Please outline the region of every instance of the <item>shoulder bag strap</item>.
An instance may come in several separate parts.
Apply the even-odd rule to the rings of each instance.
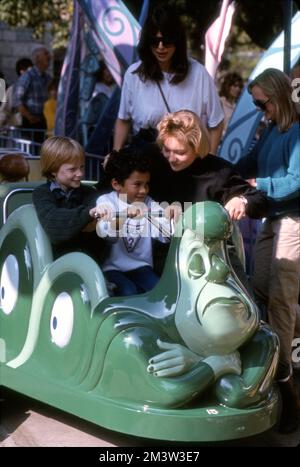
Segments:
[[[167,109],[170,114],[171,112],[171,111],[165,96],[161,87],[160,83],[157,80],[157,85],[158,87],[164,102]]]

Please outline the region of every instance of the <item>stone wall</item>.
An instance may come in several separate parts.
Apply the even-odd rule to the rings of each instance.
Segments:
[[[33,38],[31,30],[26,28],[13,28],[2,22],[0,22],[0,69],[4,74],[7,87],[15,81],[17,77],[15,70],[16,61],[20,58],[25,57],[31,57],[31,52],[39,45],[44,45],[51,50],[51,34],[45,34],[44,40],[37,40]]]

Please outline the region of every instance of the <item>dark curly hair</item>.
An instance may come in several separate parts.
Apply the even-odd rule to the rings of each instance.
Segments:
[[[146,154],[137,149],[130,147],[125,147],[118,151],[114,150],[110,153],[108,161],[105,168],[105,174],[108,182],[114,179],[120,184],[123,184],[125,180],[129,178],[131,174],[135,171],[141,172],[143,173],[152,171],[152,166],[150,157]]]
[[[187,42],[185,28],[179,16],[172,10],[158,6],[148,16],[142,29],[139,43],[137,48],[141,63],[138,69],[133,72],[138,74],[141,80],[146,81],[146,80],[159,81],[163,80],[163,74],[157,61],[151,50],[151,39],[159,32],[164,36],[172,39],[176,47],[174,54],[172,58],[171,69],[174,75],[171,81],[172,84],[177,84],[183,81],[186,77],[188,73],[189,65],[187,54]]]

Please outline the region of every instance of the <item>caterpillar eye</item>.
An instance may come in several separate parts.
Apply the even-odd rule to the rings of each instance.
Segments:
[[[5,260],[2,267],[0,283],[0,302],[2,311],[6,314],[10,314],[13,310],[16,304],[18,298],[19,292],[19,265],[17,259],[14,255],[9,255]]]
[[[71,338],[73,329],[74,315],[74,309],[72,299],[70,295],[65,292],[61,292],[57,297],[54,303],[52,310],[50,324],[50,329],[52,341],[54,343],[59,347],[63,348],[68,344]]]

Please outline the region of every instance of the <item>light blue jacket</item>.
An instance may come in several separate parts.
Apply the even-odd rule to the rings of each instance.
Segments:
[[[279,132],[276,125],[271,125],[265,129],[259,141],[250,153],[239,161],[235,166],[245,178],[256,178],[257,184],[257,189],[264,191],[271,199],[271,210],[270,215],[276,215],[294,212],[299,214],[300,206],[300,123],[296,121],[291,128],[284,132]]]

